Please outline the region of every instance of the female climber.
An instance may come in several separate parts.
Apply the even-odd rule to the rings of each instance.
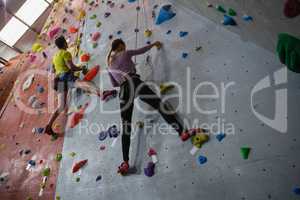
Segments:
[[[124,162],[118,167],[118,173],[125,174],[129,171],[129,153],[130,143],[131,125],[131,121],[134,104],[134,99],[136,96],[140,96],[140,99],[159,111],[163,118],[177,131],[179,135],[184,131],[182,125],[178,121],[175,114],[169,114],[167,107],[160,99],[150,88],[146,83],[141,80],[139,75],[136,72],[135,64],[132,60],[132,57],[138,55],[142,54],[148,51],[155,46],[158,50],[162,47],[162,43],[158,41],[154,43],[139,49],[133,50],[127,50],[124,42],[120,39],[115,39],[111,45],[111,49],[108,54],[107,58],[108,70],[111,81],[114,87],[120,87],[120,94],[119,92],[121,114],[122,126],[123,133],[122,134],[122,144],[123,158]]]
[[[79,88],[89,93],[95,94],[100,96],[100,91],[95,85],[90,82],[78,80],[74,73],[79,71],[83,71],[84,69],[83,67],[79,67],[74,64],[72,60],[72,56],[70,52],[67,51],[68,47],[67,42],[63,36],[59,36],[55,41],[55,43],[59,51],[54,55],[53,60],[53,70],[55,74],[54,84],[54,88],[58,93],[58,106],[56,110],[51,117],[45,129],[45,133],[56,137],[57,135],[52,129],[53,124],[54,122],[63,110],[67,114],[68,105],[67,107],[68,92],[70,88]]]

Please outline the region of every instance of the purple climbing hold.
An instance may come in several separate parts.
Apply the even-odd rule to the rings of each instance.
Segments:
[[[144,174],[149,177],[152,177],[154,175],[155,171],[155,164],[153,162],[149,162],[146,168],[144,168]]]
[[[118,137],[118,136],[120,133],[120,131],[118,130],[116,125],[114,125],[110,127],[107,132],[108,132],[108,133],[111,138],[114,137],[114,138]]]
[[[176,13],[172,11],[172,5],[169,4],[167,5],[162,6],[159,12],[159,14],[156,20],[156,25],[159,25],[171,19],[176,16]]]
[[[147,41],[146,44],[149,45],[151,44],[151,41]]]
[[[184,37],[188,35],[188,32],[184,31],[180,31],[179,34],[180,37]]]
[[[107,137],[108,136],[108,132],[106,131],[102,131],[101,133],[100,131],[98,138],[100,141],[104,141]]]
[[[182,53],[182,58],[184,58],[184,59],[188,57],[188,53],[184,53],[186,52]]]
[[[198,161],[200,165],[202,165],[206,163],[207,162],[207,158],[205,156],[201,156],[201,154],[198,158]]]
[[[234,26],[237,25],[236,21],[231,17],[227,15],[224,15],[224,19],[222,23],[224,24],[222,25],[230,25]]]
[[[111,14],[110,12],[106,12],[104,15],[105,18],[109,17]]]
[[[220,132],[217,136],[216,134],[216,138],[220,143],[226,136],[226,134],[222,132]]]
[[[165,33],[168,35],[172,33],[172,32],[173,31],[169,30]]]

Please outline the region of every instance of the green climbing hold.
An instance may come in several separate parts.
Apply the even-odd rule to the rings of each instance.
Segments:
[[[33,198],[31,197],[29,197],[25,200],[33,200]]]
[[[102,24],[99,20],[96,24],[96,27],[99,28]]]
[[[61,200],[61,197],[60,196],[56,196],[56,200]]]
[[[247,147],[241,147],[240,149],[241,157],[242,155],[243,159],[247,160],[245,159],[248,159],[251,148]]]
[[[97,18],[97,15],[95,14],[90,17],[91,21],[92,20]]]
[[[228,13],[230,16],[236,16],[237,15],[236,11],[231,8],[229,8]]]
[[[98,44],[99,43],[93,43],[93,48],[97,48]]]
[[[294,72],[299,73],[300,73],[300,39],[286,33],[280,33],[278,37],[277,49],[277,53],[281,62],[287,66],[287,68]]]
[[[216,8],[219,12],[226,13],[227,12],[223,6],[219,5],[217,5]]]
[[[50,171],[51,171],[49,167],[45,168],[42,172],[42,176],[44,176],[48,177],[50,175]]]
[[[57,134],[52,134],[51,137],[51,141],[53,141],[57,140],[58,136]]]
[[[75,157],[76,155],[76,153],[75,152],[71,152],[69,155],[72,157]]]
[[[80,182],[80,177],[77,177],[76,180],[76,182]]]
[[[61,153],[57,153],[56,156],[56,161],[59,162],[62,160],[62,154]]]

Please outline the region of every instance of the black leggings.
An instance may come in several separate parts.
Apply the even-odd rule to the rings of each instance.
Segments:
[[[167,107],[160,99],[150,88],[149,86],[142,81],[140,79],[137,75],[133,75],[131,79],[124,82],[120,87],[120,95],[119,93],[120,101],[121,115],[123,131],[122,136],[122,145],[123,157],[124,161],[128,161],[129,159],[130,138],[131,130],[131,125],[132,115],[134,104],[134,98],[141,95],[140,99],[150,105],[155,109],[159,111],[159,112],[165,120],[167,122],[180,134],[182,133],[183,129],[182,125],[180,123],[176,118],[176,114],[172,114],[166,113],[163,111],[168,110]],[[152,96],[149,98],[145,97],[145,95]]]

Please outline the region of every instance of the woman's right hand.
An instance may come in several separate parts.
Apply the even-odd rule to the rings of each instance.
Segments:
[[[163,44],[159,41],[157,41],[152,44],[158,49],[160,49],[161,48]]]

